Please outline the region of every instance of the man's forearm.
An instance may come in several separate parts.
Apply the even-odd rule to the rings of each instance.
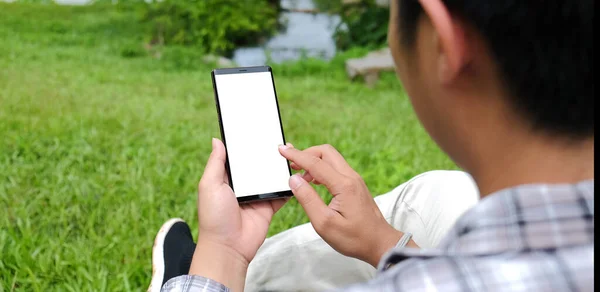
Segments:
[[[199,239],[193,258],[189,273],[191,275],[196,275],[211,279],[224,285],[235,292],[243,291],[244,287],[248,264],[247,260],[230,248],[207,240]]]

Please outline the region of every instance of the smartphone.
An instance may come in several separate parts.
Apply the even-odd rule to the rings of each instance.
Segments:
[[[288,161],[278,152],[278,146],[285,144],[285,141],[272,70],[269,66],[217,69],[213,70],[211,74],[222,140],[225,145],[227,154],[226,167],[230,185],[240,203],[289,197],[293,195],[288,183],[291,175],[291,170]]]

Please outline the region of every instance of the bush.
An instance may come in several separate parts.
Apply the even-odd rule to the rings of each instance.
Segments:
[[[152,38],[152,43],[194,46],[207,53],[216,53],[228,55],[236,46],[257,44],[264,38],[273,34],[278,28],[277,16],[278,12],[278,7],[268,0],[165,0],[148,4],[143,16],[144,20],[153,23]]]
[[[341,22],[336,29],[334,36],[338,50],[346,50],[356,47],[360,47],[376,49],[386,45],[387,41],[387,31],[389,20],[389,8],[377,6],[374,0],[362,0],[352,4],[342,5],[342,0],[315,0],[317,7],[322,10],[331,13],[339,14],[341,18]]]

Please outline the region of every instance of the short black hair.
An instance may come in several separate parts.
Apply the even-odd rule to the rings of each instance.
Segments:
[[[535,129],[572,138],[588,138],[593,136],[594,128],[593,32],[594,0],[549,0],[545,1],[523,0],[442,0],[451,13],[458,16],[478,30],[487,43],[497,63],[500,73],[512,96],[511,104]],[[423,14],[422,8],[417,0],[398,0],[400,12],[398,16],[402,43],[406,46],[414,45],[418,21]]]

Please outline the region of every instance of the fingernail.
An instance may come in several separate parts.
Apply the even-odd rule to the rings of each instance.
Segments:
[[[303,179],[297,174],[290,176],[290,187],[293,189],[295,189],[299,187],[303,183]]]
[[[279,149],[282,150],[286,150],[290,148],[289,146],[285,145],[279,145]]]
[[[213,150],[217,147],[215,147],[217,139],[213,137],[211,141],[212,145],[212,150]]]

